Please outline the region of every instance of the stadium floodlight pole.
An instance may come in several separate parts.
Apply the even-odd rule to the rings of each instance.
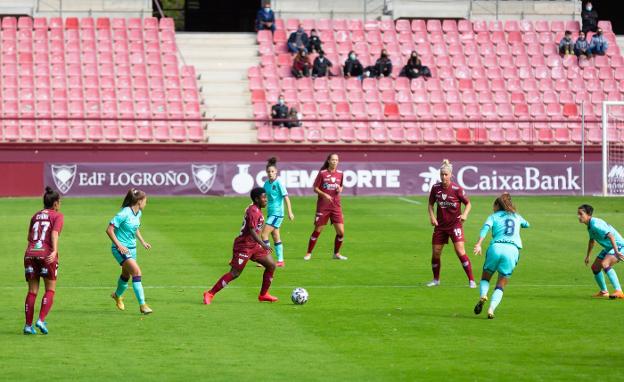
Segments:
[[[581,128],[582,126],[581,133],[581,186],[582,196],[586,195],[585,194],[585,121],[584,104],[584,101],[581,102]]]

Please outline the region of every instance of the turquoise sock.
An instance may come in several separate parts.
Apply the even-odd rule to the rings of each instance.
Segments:
[[[276,242],[278,243],[274,243],[275,250],[277,257],[277,261],[283,261],[283,246],[282,242]]]
[[[124,276],[120,276],[119,280],[118,278],[117,288],[115,293],[117,297],[121,297],[127,289],[128,288],[128,284],[129,278],[124,278]]]
[[[600,291],[607,291],[607,288],[605,278],[603,273],[602,272],[598,272],[598,273],[594,275],[594,277],[600,289]]]
[[[135,295],[140,305],[146,304],[145,303],[145,299],[144,292],[141,280],[141,276],[133,276],[132,280],[132,284]]]
[[[486,297],[489,290],[489,281],[487,280],[483,280],[483,278],[480,282],[479,286],[480,290],[480,297]]]
[[[609,279],[615,290],[621,290],[621,288],[618,277],[614,269],[612,268],[608,268],[608,272],[606,269],[605,272]],[[603,279],[604,281],[604,276]]]
[[[503,295],[503,290],[497,287],[493,293],[490,305],[490,309],[493,313],[497,307],[500,303],[502,299]]]

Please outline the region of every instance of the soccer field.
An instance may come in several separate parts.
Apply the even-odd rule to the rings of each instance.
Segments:
[[[450,245],[442,255],[442,286],[428,289],[423,285],[430,280],[431,231],[424,197],[344,197],[346,235],[342,252],[349,261],[331,261],[334,233],[329,225],[322,234],[311,261],[303,261],[314,214],[314,198],[292,198],[296,219],[281,226],[287,267],[277,269],[271,292],[281,300],[273,304],[257,302],[262,272],[251,262],[240,277],[216,296],[211,306],[202,305],[202,295],[228,268],[233,239],[239,231],[248,198],[149,198],[140,230],[153,247],[150,252],[138,249],[147,300],[155,313],[142,317],[131,288],[126,293],[126,312],[117,311],[109,295],[114,289],[120,270],[113,258],[105,229],[121,203],[122,197],[90,199],[68,198],[61,203],[66,223],[60,239],[60,268],[55,304],[47,320],[50,335],[22,336],[24,298],[27,291],[22,264],[29,218],[41,207],[40,199],[0,199],[1,234],[0,325],[0,380],[177,380],[290,381],[475,380],[544,381],[567,380],[624,381],[622,350],[624,302],[589,298],[598,290],[590,270],[583,262],[588,238],[586,227],[577,222],[576,207],[584,201],[594,205],[596,214],[624,233],[623,200],[614,198],[544,197],[515,197],[518,210],[533,226],[523,232],[524,250],[494,320],[472,313],[479,291],[468,288],[466,277]],[[481,225],[491,210],[493,197],[472,197],[473,211],[465,227],[468,248],[477,280],[484,260],[471,254]],[[311,297],[305,306],[293,306],[289,297],[293,287],[306,287]],[[614,267],[624,282],[624,266]],[[36,305],[38,313],[42,291]]]

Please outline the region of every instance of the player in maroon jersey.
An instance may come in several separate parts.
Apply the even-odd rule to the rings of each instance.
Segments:
[[[246,265],[249,259],[264,266],[263,282],[258,299],[260,301],[276,302],[278,299],[268,293],[269,288],[271,284],[276,265],[272,256],[268,256],[271,252],[271,247],[262,241],[260,234],[264,225],[264,218],[261,209],[267,205],[267,197],[264,188],[253,188],[250,194],[251,199],[253,203],[246,209],[243,224],[239,235],[234,241],[232,258],[230,262],[231,270],[222,276],[209,291],[204,292],[203,300],[204,304],[210,304],[215,294],[225,287],[230,282],[240,276]]]
[[[33,215],[30,221],[28,236],[28,243],[24,257],[25,278],[28,284],[28,292],[25,302],[25,311],[26,321],[23,332],[25,334],[37,334],[32,324],[36,299],[39,290],[40,278],[44,278],[45,292],[42,300],[39,317],[35,325],[42,334],[48,334],[47,325],[45,319],[52,307],[55,293],[58,264],[58,248],[59,236],[63,226],[64,218],[59,211],[61,202],[59,194],[50,187],[46,187],[43,197],[44,208]]]
[[[340,199],[340,194],[343,189],[343,173],[337,169],[339,158],[337,154],[331,153],[326,159],[314,183],[314,191],[318,195],[316,212],[314,225],[316,225],[309,240],[308,247],[304,260],[310,260],[317,240],[329,220],[334,226],[336,233],[334,244],[334,250],[333,259],[340,260],[347,260],[347,257],[341,255],[340,251],[344,238],[344,221]]]
[[[462,187],[452,181],[452,164],[445,158],[440,169],[441,182],[433,185],[429,197],[428,210],[431,223],[434,227],[432,242],[432,260],[433,280],[426,286],[439,286],[439,279],[441,263],[440,259],[443,248],[450,238],[454,245],[455,251],[468,277],[470,288],[476,288],[470,261],[464,250],[464,240],[463,223],[467,218],[471,208],[471,204]],[[434,216],[433,205],[437,203],[437,214]],[[464,213],[461,212],[461,203],[465,204]]]

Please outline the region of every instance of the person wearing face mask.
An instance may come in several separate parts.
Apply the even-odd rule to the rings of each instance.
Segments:
[[[285,103],[284,97],[280,96],[277,104],[273,105],[271,111],[271,115],[273,120],[273,127],[285,127],[287,123],[286,119],[288,118],[288,114],[289,110]]]
[[[391,76],[392,70],[392,63],[387,52],[384,48],[380,53],[380,57],[376,61],[375,65],[369,66],[365,69],[365,76],[377,78],[382,76],[387,77]]]
[[[301,24],[300,24],[295,32],[291,33],[287,42],[287,46],[290,53],[296,54],[301,51],[308,52],[309,39],[303,28]]]
[[[582,30],[586,35],[588,31],[595,32],[597,31],[598,20],[598,16],[597,12],[593,8],[592,3],[588,1],[585,6],[581,13],[582,25]]]
[[[312,73],[313,78],[319,77],[323,77],[331,75],[331,72],[329,72],[329,68],[331,68],[333,64],[326,58],[324,53],[321,49],[318,56],[315,59],[313,64]]]
[[[588,58],[588,59],[592,57],[592,56],[589,43],[585,37],[585,33],[581,32],[580,32],[578,38],[575,43],[574,48],[574,53],[580,61],[580,57],[584,55]]]
[[[590,50],[593,55],[605,55],[608,48],[608,43],[603,34],[601,29],[598,29],[596,33],[592,37],[590,43]]]
[[[410,79],[414,79],[418,78],[422,76],[426,80],[432,76],[430,69],[427,66],[423,65],[416,51],[412,51],[407,63],[401,70],[400,76],[407,77]]]
[[[311,32],[308,45],[308,52],[311,53],[315,52],[315,51],[320,53],[322,50],[322,45],[321,47],[322,42],[316,30],[317,29],[312,29]]]
[[[273,11],[272,11],[270,2],[266,2],[262,8],[257,12],[256,23],[256,31],[265,30],[271,30],[271,32],[275,32],[275,16]]]
[[[293,75],[297,78],[308,77],[310,76],[310,71],[311,65],[309,57],[305,50],[300,50],[298,54],[294,57],[293,66],[291,71]]]
[[[344,76],[348,78],[352,77],[356,77],[361,78],[363,74],[363,66],[357,58],[357,56],[354,51],[350,51],[347,59],[345,62],[343,70]]]

